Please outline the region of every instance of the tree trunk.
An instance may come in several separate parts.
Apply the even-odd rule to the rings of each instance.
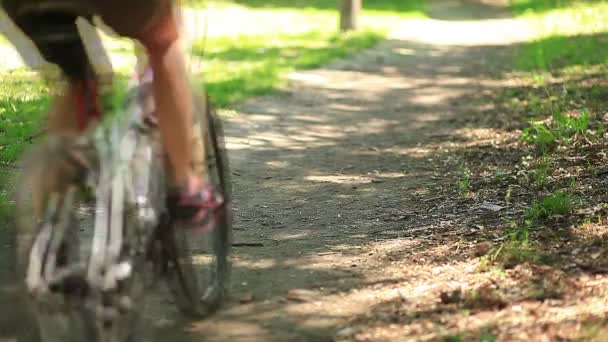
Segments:
[[[359,25],[359,15],[361,10],[362,0],[340,0],[340,29],[344,32],[357,29]]]

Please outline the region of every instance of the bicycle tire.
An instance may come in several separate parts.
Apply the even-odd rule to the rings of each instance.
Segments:
[[[100,320],[95,306],[91,306],[80,300],[89,296],[91,288],[72,287],[69,283],[58,292],[63,295],[60,302],[64,305],[56,310],[40,310],[39,303],[32,301],[27,289],[26,274],[34,244],[39,238],[48,219],[37,219],[30,216],[18,215],[27,218],[19,224],[20,228],[16,238],[17,254],[17,275],[20,281],[21,296],[27,305],[27,317],[30,329],[22,329],[18,333],[19,341],[38,342],[125,341],[138,341],[143,330],[140,313],[145,311],[146,302],[144,296],[155,280],[155,273],[147,262],[148,239],[152,239],[153,226],[142,230],[149,231],[149,235],[141,235],[144,231],[136,229],[138,222],[136,217],[128,213],[124,208],[115,213],[125,227],[130,227],[122,234],[133,243],[128,244],[135,254],[129,254],[124,261],[132,263],[134,271],[120,286],[120,294],[127,294],[138,310],[127,310],[120,315],[120,319],[114,319],[105,322]],[[114,183],[114,177],[108,183],[95,185],[107,187],[104,197],[87,196],[83,179],[72,180],[71,188],[77,188],[73,201],[63,201],[56,210],[62,218],[61,223],[69,226],[62,245],[64,258],[58,262],[63,265],[82,264],[82,275],[78,274],[75,280],[87,282],[88,265],[93,252],[94,226],[100,209],[115,207],[111,203],[114,193],[127,193],[123,182]],[[41,185],[32,184],[28,179],[42,179],[36,172],[48,171],[49,160],[32,157],[26,164],[25,170],[32,170],[33,175],[26,175],[20,183],[24,189],[44,189]],[[42,144],[32,155],[37,156],[45,155],[57,160],[67,155],[67,148],[63,149]],[[28,199],[21,195],[17,202],[21,207],[20,211],[28,213],[34,196]],[[58,172],[53,178],[70,180],[70,177]],[[147,165],[154,170],[162,170],[162,162],[158,165]],[[37,196],[45,198],[50,196],[42,190]],[[95,297],[96,301],[104,301],[110,298]],[[96,173],[97,166],[85,171]],[[110,322],[115,328],[111,329],[104,325]],[[119,293],[109,294],[114,300]],[[32,192],[23,190],[19,194],[28,194]],[[69,141],[58,145],[69,146]],[[60,189],[57,196],[63,196]],[[91,221],[84,223],[83,218]],[[108,245],[101,247],[107,250]],[[43,205],[48,205],[48,199]]]
[[[84,320],[62,307],[48,309],[48,305],[41,309],[40,304],[33,300],[31,294],[28,290],[26,279],[31,260],[33,247],[45,229],[53,230],[52,226],[65,225],[65,233],[60,237],[58,257],[56,261],[56,265],[64,265],[77,262],[80,257],[78,228],[79,224],[73,205],[81,201],[80,193],[73,187],[58,188],[52,191],[34,182],[41,179],[40,172],[47,172],[50,164],[67,157],[64,141],[50,139],[26,155],[24,159],[24,173],[18,183],[18,189],[16,198],[17,210],[17,228],[14,236],[15,254],[15,271],[19,300],[22,305],[23,315],[22,321],[17,330],[18,341],[38,342],[75,341],[82,340],[86,335],[76,335],[75,331],[85,332]],[[48,210],[53,197],[63,199],[57,202],[56,208]],[[35,198],[42,198],[43,208],[35,209]],[[74,195],[73,200],[66,200],[70,192]],[[39,193],[33,194],[35,188]],[[64,178],[71,181],[68,177]]]
[[[214,230],[209,233],[201,234],[177,227],[167,227],[165,241],[169,263],[169,269],[167,280],[179,310],[188,317],[205,317],[218,309],[224,300],[229,282],[231,270],[230,253],[232,238],[232,229],[231,200],[232,192],[226,148],[223,139],[223,131],[220,119],[212,108],[207,97],[203,105],[199,99],[197,103],[197,111],[203,119],[201,128],[204,139],[205,162],[209,180],[223,192],[225,204],[223,215],[219,217]],[[207,271],[202,270],[206,264],[211,264],[211,268]]]

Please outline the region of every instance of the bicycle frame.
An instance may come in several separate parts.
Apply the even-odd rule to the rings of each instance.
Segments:
[[[128,115],[106,117],[95,130],[76,143],[69,139],[53,144],[43,144],[41,151],[46,157],[38,160],[33,153],[32,164],[42,171],[57,158],[60,162],[78,160],[85,170],[69,180],[67,186],[40,190],[40,201],[33,201],[35,207],[47,210],[38,216],[39,222],[32,222],[30,212],[22,224],[26,233],[17,235],[18,264],[28,297],[44,341],[89,341],[120,342],[138,333],[133,327],[148,287],[154,285],[159,275],[166,279],[178,310],[184,315],[199,318],[209,315],[219,308],[224,298],[231,267],[229,258],[232,234],[230,208],[231,191],[228,162],[222,138],[221,123],[207,102],[195,101],[199,114],[193,128],[198,133],[201,170],[213,185],[218,184],[224,193],[224,206],[207,221],[215,228],[204,232],[180,227],[171,217],[167,209],[166,158],[156,123],[145,104],[150,104],[150,77],[138,78],[130,93]],[[81,234],[74,228],[81,206],[94,207],[95,213],[87,216],[95,219],[87,226],[92,232],[91,243],[82,245],[91,248],[85,253],[73,247],[86,233]],[[92,158],[75,157],[71,150],[82,148],[91,152]],[[48,175],[44,172],[25,173],[25,179],[34,180]],[[81,339],[72,339],[71,323],[81,328]],[[203,266],[194,260],[193,255],[209,255],[208,261]],[[92,190],[94,201],[86,201],[83,190]],[[66,179],[61,172],[55,172],[54,179]],[[63,336],[57,334],[59,327],[66,331]]]
[[[35,237],[29,255],[25,278],[26,288],[35,305],[35,310],[41,314],[46,314],[60,307],[65,311],[74,310],[88,312],[97,324],[87,328],[87,340],[114,342],[121,341],[128,336],[132,327],[123,317],[134,314],[134,304],[144,293],[137,283],[138,272],[145,272],[145,266],[150,260],[154,264],[163,263],[150,247],[162,226],[165,210],[164,156],[156,127],[143,110],[141,104],[145,99],[140,91],[145,84],[139,82],[133,86],[130,115],[109,118],[87,137],[87,143],[94,147],[98,168],[89,170],[86,182],[95,192],[95,219],[89,260],[81,262],[59,266],[62,244],[69,229],[70,215],[74,209],[76,196],[82,184],[74,184],[61,194],[55,193],[49,197],[43,223]]]

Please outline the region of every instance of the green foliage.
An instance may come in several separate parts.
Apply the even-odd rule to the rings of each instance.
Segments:
[[[11,201],[13,195],[11,191],[13,180],[9,174],[4,172],[0,172],[0,234],[5,234],[2,231],[3,228],[10,228],[10,224],[9,224],[13,217],[15,209],[15,206],[12,200]]]
[[[41,129],[42,116],[49,106],[48,95],[48,88],[36,77],[31,73],[23,71],[17,71],[11,72],[5,71],[0,74],[2,81],[0,84],[0,165],[15,161],[22,152],[31,142],[31,138],[35,133]]]
[[[591,116],[587,110],[583,110],[576,116],[566,116],[560,113],[554,114],[550,123],[538,122],[534,123],[529,127],[523,130],[522,135],[522,139],[527,142],[536,146],[545,152],[548,149],[558,141],[566,143],[579,134],[584,136],[589,127],[589,123]]]
[[[554,114],[553,119],[554,124],[555,122],[555,129],[559,134],[560,138],[561,136],[570,137],[578,133],[583,133],[587,130],[589,122],[591,116],[587,110],[583,110],[576,116],[564,116],[563,114],[559,113]]]
[[[566,191],[559,191],[555,193],[547,196],[540,201],[534,202],[525,212],[525,218],[531,222],[534,222],[543,220],[557,216],[562,216],[570,214],[573,210],[575,206],[575,199],[573,195]]]
[[[606,41],[608,37],[608,3],[604,1],[591,1],[543,0],[514,0],[511,5],[514,12],[529,19],[537,34],[537,38],[535,42],[526,46],[520,52],[517,65],[520,69],[528,71],[543,71],[578,65],[584,66],[605,64],[608,59],[608,45]]]
[[[558,138],[559,139],[569,139],[577,134],[584,134],[588,128],[591,116],[587,110],[583,110],[576,116],[564,116],[563,114],[559,113],[554,114],[552,122],[553,126],[553,130]]]
[[[511,6],[514,11],[519,14],[523,14],[540,13],[559,8],[563,8],[567,7],[573,3],[569,0],[511,0]]]
[[[479,342],[495,342],[496,340],[496,338],[491,332],[487,331],[482,331],[479,337]]]
[[[535,80],[536,85],[524,92],[513,94],[511,103],[518,112],[542,118],[551,115],[551,119],[543,122],[534,122],[521,133],[523,140],[546,152],[557,144],[566,145],[576,140],[595,141],[603,139],[606,129],[601,123],[592,121],[593,114],[603,113],[606,101],[605,96],[605,88],[592,82],[586,82],[588,77],[593,80],[593,75],[604,75],[608,54],[608,1],[527,0],[512,0],[511,5],[515,13],[526,18],[535,32],[536,38],[532,44],[526,44],[519,51],[516,68],[533,72],[528,75]],[[545,187],[548,174],[541,164],[531,175],[531,181],[539,187]],[[554,75],[567,76],[566,81],[555,84],[548,82]],[[581,111],[575,110],[582,107],[589,108]]]
[[[284,82],[283,76],[290,71],[297,70],[316,68],[335,59],[344,57],[357,51],[373,46],[382,39],[383,34],[375,31],[363,31],[344,34],[321,31],[314,31],[301,34],[243,35],[235,37],[225,37],[198,41],[193,44],[192,53],[201,57],[206,61],[204,65],[203,72],[207,89],[213,101],[219,106],[226,106],[252,96],[270,93],[277,90]]]
[[[471,173],[469,169],[464,167],[461,170],[461,176],[459,180],[458,181],[458,188],[461,194],[463,195],[467,195],[470,193],[471,189]]]
[[[534,168],[530,174],[530,179],[532,183],[538,187],[542,188],[546,186],[548,181],[548,178],[551,173],[552,159],[547,156],[543,156],[535,163]]]
[[[538,248],[531,243],[530,230],[531,221],[525,222],[523,226],[513,221],[508,223],[509,229],[506,237],[508,240],[493,248],[484,256],[480,258],[480,263],[477,270],[481,272],[494,271],[499,271],[505,268],[511,268],[519,264],[528,262],[535,263],[547,262],[549,260],[538,249]]]
[[[449,335],[444,337],[444,341],[447,342],[462,342],[466,340],[467,341],[471,340],[471,336],[455,335]],[[480,342],[494,342],[496,339],[492,334],[484,330],[482,332],[481,330],[478,340]],[[470,295],[472,296],[471,300],[478,300],[477,296],[479,295],[477,293],[473,291]]]
[[[526,142],[532,144],[536,146],[542,150],[546,150],[556,142],[556,136],[546,124],[542,123],[535,123],[530,127],[524,129],[522,133],[522,139]]]
[[[495,172],[494,176],[497,182],[503,182],[507,180],[508,178],[508,173],[501,169],[497,169]]]
[[[509,233],[510,238],[513,246],[528,246],[529,244],[529,232],[528,228],[516,228]]]
[[[603,47],[608,39],[608,35],[602,33],[600,34],[571,36],[556,36],[539,39],[524,49],[519,58],[518,67],[526,71],[535,71],[554,70],[560,68],[574,66],[600,65],[608,62],[608,48]]]
[[[216,3],[238,4],[250,8],[283,9],[291,9],[315,11],[326,11],[337,12],[338,4],[335,0],[291,0],[287,1],[283,0],[223,0],[219,1],[199,0],[185,0],[186,5],[196,7],[203,7],[211,2]],[[400,0],[374,0],[372,1],[363,1],[363,14],[391,14],[410,17],[425,17],[425,0],[410,0],[406,1]]]
[[[478,270],[483,272],[501,267],[504,268],[511,268],[518,264],[527,262],[534,263],[542,262],[542,258],[537,249],[530,245],[528,239],[528,229],[521,229],[510,233],[513,240],[502,244],[490,251],[488,255],[482,258]]]

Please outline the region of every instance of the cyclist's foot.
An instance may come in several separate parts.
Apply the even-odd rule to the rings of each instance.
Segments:
[[[204,233],[213,230],[217,221],[218,216],[223,214],[224,202],[223,196],[215,187],[208,183],[203,183],[200,179],[189,183],[191,184],[187,187],[179,190],[168,196],[168,207],[173,221],[195,231]]]

